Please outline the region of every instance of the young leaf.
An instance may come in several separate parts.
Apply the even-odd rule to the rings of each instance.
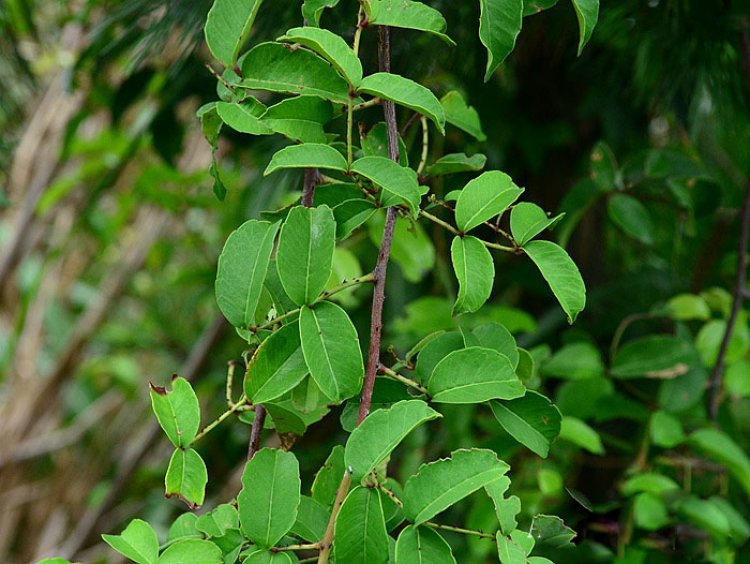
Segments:
[[[197,452],[191,448],[185,450],[178,448],[174,452],[170,460],[165,479],[165,493],[166,497],[176,496],[183,501],[192,509],[202,505],[205,497],[205,488],[208,481],[207,469],[203,460]]]
[[[335,170],[342,172],[347,172],[347,166],[346,159],[335,149],[329,145],[314,143],[303,143],[305,144],[288,146],[274,154],[268,166],[264,172],[264,177],[280,169],[291,168],[319,168]]]
[[[495,350],[476,346],[472,346],[449,354],[436,365],[429,380],[428,388],[433,401],[443,403],[476,403],[496,398],[505,399],[513,399],[524,395],[526,389],[515,374],[509,359]]]
[[[586,289],[582,278],[576,266],[564,249],[549,241],[537,240],[528,242],[523,249],[535,264],[549,284],[552,291],[567,315],[569,323],[573,324],[578,314],[585,308],[586,294]]]
[[[215,286],[216,297],[219,308],[230,323],[236,327],[246,328],[254,324],[254,318],[266,276],[275,238],[280,224],[251,220],[246,222],[229,235],[219,258]]]
[[[493,414],[503,428],[519,442],[541,457],[546,459],[551,444],[560,433],[562,417],[559,410],[544,396],[529,389],[523,397],[508,401],[492,401],[490,404]]]
[[[452,505],[479,489],[503,476],[510,468],[506,463],[498,459],[493,451],[482,449],[463,449],[452,452],[451,458],[443,459],[421,466],[417,474],[411,476],[406,483],[403,494],[404,514],[408,520],[417,525],[429,520]]]
[[[421,400],[407,400],[401,401],[386,409],[380,409],[370,414],[352,433],[347,441],[345,453],[345,463],[355,481],[359,481],[365,477],[396,448],[405,437],[416,427],[428,421],[442,416]]]
[[[240,63],[243,77],[238,86],[254,90],[260,90],[310,95],[340,103],[347,104],[349,100],[349,88],[345,79],[323,59],[311,52],[303,49],[292,50],[283,44],[269,42],[259,44],[250,50],[242,59]]]
[[[551,218],[544,211],[544,210],[535,204],[527,202],[521,202],[512,207],[510,223],[512,235],[518,245],[522,246],[546,229],[552,228],[556,224],[564,217],[564,213]]]
[[[289,323],[276,331],[263,342],[254,353],[247,369],[244,381],[244,394],[255,403],[264,403],[277,399],[292,389],[301,382],[308,372],[305,362],[299,338],[298,323]]]
[[[477,172],[482,170],[486,164],[487,158],[484,154],[478,153],[470,157],[463,153],[446,154],[431,165],[427,166],[427,176],[439,176],[467,172]]]
[[[115,535],[103,534],[102,539],[114,549],[129,559],[138,564],[154,564],[157,560],[159,545],[157,537],[151,525],[144,521],[139,519],[133,519],[120,535]]]
[[[599,0],[572,0],[575,9],[580,31],[580,36],[578,48],[578,56],[582,53],[583,49],[588,42],[598,21],[599,5]]]
[[[451,255],[453,268],[459,283],[459,292],[454,308],[454,313],[474,312],[482,307],[491,294],[495,275],[494,263],[491,254],[480,240],[470,236],[461,237],[457,236],[453,240],[451,247]]]
[[[364,373],[363,362],[357,332],[346,312],[339,305],[325,301],[317,304],[313,308],[304,307],[300,314],[299,325],[300,339],[305,362],[313,378],[324,394],[333,399],[339,401],[353,396],[360,390]]]
[[[262,117],[262,123],[274,131],[283,135],[292,140],[310,144],[313,143],[324,144],[328,141],[323,126],[332,118],[332,104],[315,96],[297,96],[299,97],[288,98],[268,108]]]
[[[334,554],[337,562],[352,564],[386,564],[388,560],[388,539],[380,490],[372,488],[357,487],[349,493],[340,509],[335,526]]]
[[[410,0],[371,0],[363,5],[367,8],[369,4],[368,20],[370,24],[417,30],[433,34],[452,45],[456,45],[454,41],[445,34],[447,26],[446,20],[439,11],[423,3]]]
[[[200,406],[196,395],[190,383],[183,378],[179,377],[172,380],[172,390],[168,391],[162,387],[151,385],[150,395],[153,410],[162,428],[173,445],[180,448],[189,446],[197,433],[200,423]]]
[[[325,506],[311,497],[302,495],[300,501],[296,522],[290,532],[309,542],[320,542],[323,538],[331,514]]]
[[[523,7],[523,0],[480,0],[480,21],[479,36],[482,43],[488,50],[488,59],[484,79],[486,83],[497,67],[501,64],[514,48],[516,39],[522,27]]]
[[[167,547],[158,559],[157,564],[224,564],[224,558],[221,550],[215,543],[200,539],[185,539],[177,542]]]
[[[262,105],[250,104],[243,104],[224,102],[216,102],[216,110],[222,121],[238,132],[255,135],[268,135],[274,132],[268,125],[263,123],[260,119],[264,109]]]
[[[356,160],[351,167],[351,171],[373,182],[382,190],[381,201],[386,207],[406,203],[413,215],[417,214],[421,197],[416,176],[410,173],[410,169],[405,168],[385,157],[369,156]]]
[[[471,135],[481,142],[486,141],[486,136],[483,131],[478,113],[473,107],[468,105],[466,101],[459,91],[449,91],[440,101],[445,113],[446,121]]]
[[[426,526],[418,527],[411,524],[401,531],[396,543],[395,558],[395,564],[455,564],[456,562],[450,546],[438,532]]]
[[[286,292],[295,304],[300,305],[310,304],[316,299],[324,288],[331,274],[335,240],[336,227],[332,211],[326,206],[311,208],[296,206],[290,210],[280,234],[276,260],[279,277]]]
[[[380,72],[365,77],[358,88],[358,92],[368,94],[389,100],[422,114],[434,122],[440,132],[444,134],[445,118],[445,113],[439,101],[429,89],[405,77],[390,73]]]
[[[298,27],[289,30],[286,34],[277,40],[280,41],[300,44],[310,48],[332,64],[341,76],[345,78],[352,87],[356,88],[362,80],[362,66],[356,54],[341,37],[325,29],[314,27]]]
[[[244,534],[256,545],[263,548],[269,548],[275,545],[292,527],[295,523],[300,502],[300,491],[301,487],[298,462],[295,456],[291,453],[276,449],[263,448],[246,464],[242,479],[243,487],[237,498],[241,527]]]
[[[516,186],[508,175],[499,171],[488,171],[466,184],[457,199],[455,216],[458,228],[463,232],[467,232],[505,211],[521,194],[524,190]]]
[[[339,2],[339,0],[303,0],[302,14],[308,26],[320,27],[320,18],[325,8],[334,8]]]
[[[213,56],[220,61],[227,67],[232,67],[236,61],[240,50],[248,37],[257,13],[263,0],[214,0],[213,6],[209,10],[205,27],[206,42]]]

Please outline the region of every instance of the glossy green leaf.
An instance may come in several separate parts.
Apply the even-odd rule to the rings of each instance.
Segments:
[[[513,399],[524,395],[525,388],[516,375],[509,359],[495,350],[482,347],[472,346],[449,354],[436,365],[427,385],[433,401],[443,403],[476,403],[493,399]]]
[[[648,210],[640,201],[633,197],[625,194],[615,194],[608,200],[607,207],[608,214],[612,221],[622,229],[628,235],[645,244],[653,244],[654,240],[654,223]]]
[[[347,172],[347,166],[346,159],[335,149],[328,145],[313,143],[306,143],[302,144],[289,146],[275,153],[264,173],[264,177],[280,169],[293,168],[320,168]]]
[[[208,513],[201,515],[197,520],[195,524],[196,529],[204,533],[210,537],[219,537],[224,535],[228,529],[239,529],[239,514],[233,505],[226,503],[219,505],[214,509]]]
[[[332,506],[341,480],[345,472],[344,451],[344,447],[340,445],[335,445],[325,462],[315,476],[311,491],[312,497],[319,502],[325,507],[330,510]]]
[[[459,283],[459,289],[457,299],[454,306],[454,313],[474,312],[480,309],[491,295],[495,274],[494,261],[489,251],[479,239],[471,236],[460,237],[456,236],[453,240],[451,247],[451,256],[454,271]]]
[[[327,140],[323,125],[331,119],[333,111],[331,103],[314,96],[299,96],[286,99],[268,108],[261,118],[262,123],[275,132],[279,133],[294,141],[310,144],[325,144]]]
[[[456,223],[461,232],[467,232],[476,227],[502,213],[520,196],[523,190],[515,185],[508,175],[499,171],[488,171],[466,184],[459,196],[456,203]]]
[[[453,45],[456,44],[446,34],[447,22],[439,11],[421,2],[409,0],[371,0],[363,5],[369,10],[369,24],[417,30],[433,34]]]
[[[517,37],[522,27],[523,7],[523,0],[480,0],[480,21],[479,36],[482,43],[488,50],[488,59],[484,79],[486,83],[497,68],[501,64],[514,48]]]
[[[335,526],[334,554],[337,562],[344,562],[348,564],[384,564],[388,562],[389,547],[381,494],[377,489],[371,488],[356,487],[349,493],[340,509]]]
[[[714,429],[701,429],[691,434],[688,443],[713,461],[725,466],[733,477],[738,481],[748,495],[750,495],[750,459],[738,444],[724,432]]]
[[[487,158],[484,154],[478,153],[470,157],[463,153],[446,154],[431,165],[426,170],[428,176],[439,176],[467,172],[477,172],[482,170],[486,164]]]
[[[426,422],[440,417],[439,413],[434,410],[421,400],[409,400],[399,402],[386,409],[380,409],[371,413],[351,434],[346,444],[345,457],[345,463],[355,481],[362,480],[399,445],[404,438],[416,427]]]
[[[535,204],[527,202],[522,202],[515,205],[511,212],[510,226],[513,237],[518,245],[522,246],[546,229],[551,228],[563,218],[564,214],[560,214],[554,217],[549,217],[545,211]]]
[[[276,260],[279,277],[286,292],[296,305],[303,305],[312,303],[324,289],[332,270],[336,227],[332,211],[326,206],[311,208],[298,206],[291,209],[280,233]]]
[[[586,290],[583,280],[577,267],[564,249],[552,242],[539,240],[528,242],[524,247],[524,251],[536,265],[549,285],[553,293],[567,315],[569,323],[573,323],[580,312],[584,309],[586,300]]]
[[[395,564],[456,564],[450,546],[438,532],[428,527],[409,525],[401,531],[396,543],[395,556]]]
[[[560,440],[565,440],[574,444],[582,448],[595,455],[604,455],[604,450],[600,436],[595,430],[583,421],[574,417],[564,416],[562,419],[559,436]]]
[[[473,106],[470,107],[459,91],[449,91],[440,101],[445,114],[446,121],[450,124],[468,133],[481,142],[486,141],[486,136],[483,131],[478,113]]]
[[[405,484],[403,496],[403,510],[407,519],[417,525],[429,520],[455,503],[488,484],[499,479],[509,470],[509,466],[498,458],[494,452],[482,449],[462,449],[453,451],[450,458],[422,465],[417,473],[411,476]]]
[[[237,499],[241,527],[244,534],[255,544],[263,548],[271,548],[292,528],[296,520],[300,497],[301,486],[297,459],[293,454],[278,449],[262,448],[246,465],[242,477],[242,488]]]
[[[213,56],[220,61],[227,67],[233,66],[241,49],[248,38],[252,25],[263,0],[215,0],[208,14],[205,29],[206,42]]]
[[[601,377],[606,370],[598,348],[589,342],[577,342],[566,345],[554,354],[542,364],[541,370],[544,375],[573,380]]]
[[[200,423],[200,407],[196,394],[188,381],[181,377],[173,378],[171,392],[162,387],[151,385],[150,395],[153,410],[164,432],[175,447],[185,447],[191,444],[197,433]]]
[[[356,160],[351,167],[351,171],[369,180],[375,184],[382,190],[381,201],[386,207],[405,203],[416,217],[421,197],[416,177],[406,168],[385,157],[369,156]]]
[[[572,0],[578,21],[580,34],[578,49],[578,56],[582,53],[583,49],[588,42],[598,21],[599,5],[599,0]]]
[[[364,371],[363,362],[357,332],[347,314],[341,307],[331,302],[317,303],[313,308],[304,307],[300,314],[299,325],[300,337],[304,359],[312,377],[325,395],[335,400],[342,400],[357,394],[361,388]]]
[[[291,50],[281,43],[260,43],[252,49],[240,60],[242,78],[238,86],[250,89],[316,96],[339,103],[347,104],[349,99],[349,88],[347,83],[329,63],[313,53],[304,49]]]
[[[559,410],[551,402],[547,397],[529,389],[524,396],[516,399],[503,401],[492,401],[490,404],[493,414],[503,428],[514,438],[533,452],[541,457],[546,458],[551,444],[559,435],[562,417]]]
[[[196,539],[185,539],[177,542],[167,547],[158,559],[157,564],[224,564],[224,559],[221,549],[215,544],[206,540]]]
[[[207,469],[203,460],[195,450],[177,448],[174,452],[170,460],[165,479],[165,493],[166,497],[176,496],[183,501],[192,509],[202,505],[205,497],[205,488],[208,481]]]
[[[323,538],[330,517],[330,513],[326,507],[314,498],[302,495],[300,499],[296,522],[292,528],[291,533],[298,536],[304,540],[311,543],[320,542]]]
[[[115,535],[103,534],[102,539],[114,549],[129,559],[138,564],[154,564],[157,560],[159,545],[156,535],[152,527],[145,521],[138,519],[133,519],[120,535]]]
[[[271,128],[260,120],[260,116],[263,112],[264,107],[254,104],[243,104],[224,102],[218,102],[216,105],[216,110],[222,121],[238,132],[255,135],[268,135],[274,132]]]
[[[303,0],[302,10],[302,14],[308,26],[312,26],[319,27],[322,14],[326,8],[332,8],[339,4],[339,0]]]
[[[617,378],[637,378],[641,377],[666,378],[675,377],[686,372],[690,364],[693,355],[690,343],[680,338],[667,335],[655,335],[628,342],[619,349],[612,363],[611,374]]]
[[[246,222],[229,235],[219,258],[215,286],[216,299],[220,310],[231,324],[236,327],[246,328],[254,325],[256,309],[258,305],[266,276],[275,238],[280,224],[251,220]]]
[[[445,113],[439,101],[429,89],[405,77],[390,73],[380,72],[368,76],[363,79],[358,89],[359,93],[368,94],[389,100],[422,114],[435,123],[441,133],[444,133],[445,119]]]
[[[298,27],[289,30],[284,36],[280,37],[278,41],[301,44],[313,50],[333,65],[336,70],[355,88],[359,85],[362,79],[362,66],[356,54],[341,37],[325,29],[314,27]]]
[[[265,403],[279,398],[299,384],[309,371],[304,358],[299,336],[298,323],[289,323],[276,331],[270,336],[257,348],[248,365],[244,381],[244,393],[254,403]]]

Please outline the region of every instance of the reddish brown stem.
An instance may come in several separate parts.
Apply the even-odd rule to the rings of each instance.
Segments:
[[[262,432],[267,412],[263,405],[255,405],[255,418],[252,425],[247,458],[248,461],[252,459],[259,449]]]
[[[301,204],[305,207],[312,207],[316,185],[319,183],[319,172],[317,168],[307,168],[304,173],[303,194],[302,192]]]

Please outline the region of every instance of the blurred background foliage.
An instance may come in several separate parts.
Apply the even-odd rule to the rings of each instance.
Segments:
[[[445,235],[429,226],[398,236],[387,291],[385,343],[403,353],[423,333],[491,319],[503,322],[537,360],[532,382],[553,396],[570,425],[589,425],[590,442],[557,441],[547,461],[521,449],[491,421],[460,407],[445,415],[449,432],[430,437],[428,427],[414,434],[394,465],[407,474],[421,462],[469,444],[493,447],[513,465],[513,492],[523,499],[524,514],[559,513],[579,533],[578,549],[556,562],[656,562],[704,557],[716,562],[747,561],[749,469],[740,458],[725,459],[681,438],[707,420],[705,387],[726,325],[736,268],[739,212],[750,168],[750,115],[738,31],[750,12],[747,3],[712,0],[625,0],[604,3],[591,45],[576,58],[577,24],[573,8],[565,2],[536,14],[532,1],[515,52],[486,85],[482,80],[485,52],[475,34],[479,3],[435,0],[460,48],[449,49],[433,37],[394,31],[394,70],[429,85],[439,95],[457,87],[479,111],[488,141],[480,143],[454,129],[436,142],[435,152],[485,152],[489,167],[504,170],[526,189],[526,199],[566,216],[553,234],[575,258],[589,289],[589,307],[570,328],[530,262],[513,256],[498,258],[494,299],[478,317],[450,318],[454,289]],[[98,538],[137,515],[165,528],[185,508],[161,495],[168,450],[150,413],[146,383],[163,384],[173,372],[194,380],[206,414],[221,413],[227,360],[241,360],[242,341],[223,324],[212,295],[216,261],[226,235],[243,221],[289,202],[300,189],[301,177],[291,174],[263,178],[261,172],[282,141],[223,133],[216,153],[227,196],[222,203],[211,194],[211,150],[194,115],[197,108],[217,97],[201,32],[209,0],[5,0],[0,6],[0,498],[0,561],[26,563],[51,553],[94,563],[116,561]],[[720,428],[744,450],[750,445],[750,331],[743,311],[731,342]],[[620,344],[658,334],[679,342],[686,370],[657,378],[613,380],[611,362]],[[207,509],[228,499],[237,489],[250,427],[239,423],[222,426],[215,441],[202,445],[210,476]],[[311,476],[340,437],[334,415],[311,428],[296,449],[304,475]],[[261,9],[252,40],[272,39],[301,22],[298,0],[278,0]],[[364,229],[336,259],[344,273],[371,269],[377,251],[371,229]],[[628,484],[629,475],[649,471],[679,483],[682,498]],[[460,562],[484,562],[494,546],[479,539],[450,538]],[[338,9],[323,16],[323,25],[351,37],[356,2],[342,0]],[[490,510],[478,496],[459,507],[479,529]],[[347,296],[362,327],[368,322],[369,298],[366,291]],[[364,34],[364,68],[374,69],[374,33]],[[468,180],[460,175],[437,182],[435,190],[444,194]],[[404,134],[412,155],[419,151],[416,127]]]

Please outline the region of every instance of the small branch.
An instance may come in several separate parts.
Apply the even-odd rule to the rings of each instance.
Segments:
[[[233,401],[233,384],[234,374],[237,363],[236,361],[229,361],[228,364],[226,384],[226,401],[229,408],[231,408],[235,405]]]
[[[293,551],[314,550],[321,550],[321,543],[312,543],[310,544],[300,544],[290,545],[282,547],[274,547],[270,549],[273,552]]]
[[[377,97],[371,99],[361,103],[352,105],[352,108],[354,112],[381,104],[382,100]]]
[[[420,118],[421,122],[423,135],[422,136],[422,148],[421,159],[418,166],[417,171],[418,176],[421,177],[425,169],[428,156],[429,148],[429,130],[427,121],[426,117],[422,115]]]
[[[231,406],[228,410],[221,414],[218,418],[208,425],[196,435],[191,444],[195,444],[199,440],[209,433],[231,415],[247,404],[247,398],[243,396],[239,401]]]
[[[457,236],[463,236],[463,233],[448,223],[442,220],[436,216],[424,210],[420,210],[419,214],[447,230]],[[487,248],[499,250],[507,252],[516,253],[517,249],[507,246],[482,240],[480,240]]]
[[[321,542],[321,546],[320,553],[317,560],[318,564],[325,564],[328,562],[334,538],[335,528],[335,523],[340,509],[348,493],[351,483],[351,478],[346,470],[337,491],[337,494],[332,508],[332,512],[323,538]]]
[[[425,522],[424,525],[435,529],[445,530],[457,533],[477,536],[483,538],[490,539],[494,540],[495,536],[494,535],[477,530],[466,529],[464,528],[430,522]]]
[[[267,412],[264,406],[258,403],[255,410],[255,418],[252,425],[249,443],[247,459],[248,461],[252,459],[259,449],[262,432],[266,417]]]
[[[392,491],[388,489],[382,484],[378,482],[377,487],[380,491],[386,495],[397,505],[403,509],[403,503]]]
[[[379,372],[416,390],[423,394],[429,395],[428,390],[417,382],[404,376],[393,370],[381,364],[379,368]]]

